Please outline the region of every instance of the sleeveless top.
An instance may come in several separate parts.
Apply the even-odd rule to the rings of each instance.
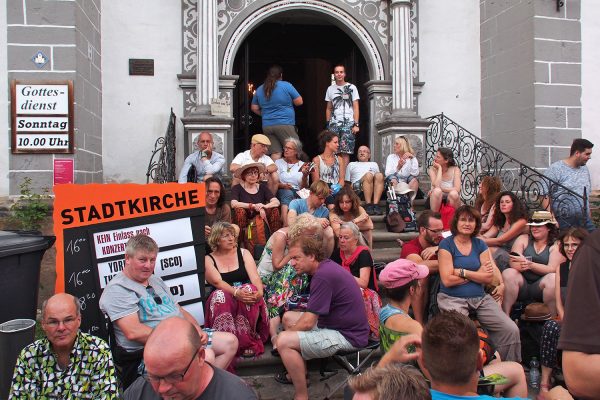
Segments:
[[[514,243],[519,236],[519,234],[512,239],[507,242],[506,242],[500,246],[500,247],[504,249],[508,252],[510,252]],[[502,236],[502,235],[506,233],[504,230],[501,229],[500,228],[496,237],[498,238]],[[509,228],[509,231],[512,226],[512,223]]]
[[[523,255],[532,257],[532,262],[541,264],[548,265],[550,254],[550,246],[546,245],[542,251],[538,254],[535,250],[533,245],[534,241],[530,239],[528,245],[523,252]],[[541,276],[532,271],[528,270],[522,273],[523,277],[525,278],[528,283],[534,282],[541,278]]]
[[[319,165],[320,179],[330,185],[334,184],[339,183],[340,173],[340,168],[338,158],[338,156],[334,156],[334,162],[330,167],[326,164],[319,154]]]
[[[448,189],[452,189],[454,186],[454,170],[451,171],[453,171],[452,176],[450,180],[444,180],[443,177],[443,175],[440,183],[440,187],[443,188]],[[453,166],[452,168],[454,168]]]
[[[241,286],[242,284],[249,283],[250,279],[248,275],[246,270],[245,265],[243,258],[242,250],[238,246],[237,250],[238,268],[235,270],[223,273],[219,271],[221,276],[222,280],[226,282],[232,286]],[[209,256],[212,260],[218,271],[217,263],[212,254],[209,254]]]
[[[287,240],[287,234],[281,230],[278,230],[269,238],[265,246],[258,263],[258,272],[261,279],[272,274],[274,272],[274,268],[272,262],[272,242],[274,235],[278,233],[283,234]],[[284,253],[287,254],[287,245]]]
[[[403,336],[408,335],[408,333],[404,332],[399,332],[386,327],[385,322],[391,317],[399,314],[403,315],[407,315],[404,311],[389,304],[388,304],[380,310],[379,314],[380,326],[379,324],[380,345],[381,349],[386,353],[398,339]],[[413,352],[415,350],[411,351],[409,347],[409,352]]]

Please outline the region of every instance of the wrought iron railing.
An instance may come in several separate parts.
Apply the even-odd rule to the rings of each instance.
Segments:
[[[557,217],[579,215],[584,219],[587,212],[587,193],[581,195],[550,179],[535,169],[520,162],[466,130],[466,129],[442,113],[427,118],[431,123],[426,136],[426,155],[427,169],[431,166],[438,147],[446,147],[452,149],[456,161],[462,172],[462,183],[461,196],[464,203],[473,205],[477,195],[479,183],[484,176],[488,175],[497,176],[501,179],[503,190],[509,190],[515,193],[522,201],[529,211],[544,209],[548,198],[551,208]]]
[[[156,141],[148,167],[146,175],[148,184],[151,180],[154,183],[162,183],[173,182],[177,180],[175,157],[176,153],[175,139],[176,135],[175,130],[176,117],[172,108],[169,119],[169,123],[164,137],[159,137]]]

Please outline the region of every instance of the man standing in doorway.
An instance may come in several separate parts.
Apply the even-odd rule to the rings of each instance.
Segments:
[[[335,133],[339,136],[340,142],[339,150],[346,166],[349,163],[350,155],[354,153],[355,141],[355,137],[359,131],[359,95],[356,86],[345,81],[346,74],[344,65],[340,64],[336,64],[333,71],[334,75],[335,83],[327,89],[325,99],[327,103],[326,112],[327,129]]]

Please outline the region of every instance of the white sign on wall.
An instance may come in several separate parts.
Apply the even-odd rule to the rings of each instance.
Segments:
[[[36,83],[32,82],[12,81],[11,86],[12,126],[12,153],[73,153],[73,134],[74,130],[73,123],[73,81],[49,82]]]

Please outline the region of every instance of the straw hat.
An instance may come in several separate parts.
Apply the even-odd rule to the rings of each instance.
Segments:
[[[547,224],[551,224],[558,225],[558,223],[552,214],[548,211],[535,211],[529,220],[527,225],[532,226],[541,226]]]
[[[250,168],[258,168],[260,174],[264,173],[266,169],[264,164],[263,163],[253,162],[249,162],[244,164],[238,169],[234,172],[234,177],[237,178],[242,179],[242,177],[245,171]]]

